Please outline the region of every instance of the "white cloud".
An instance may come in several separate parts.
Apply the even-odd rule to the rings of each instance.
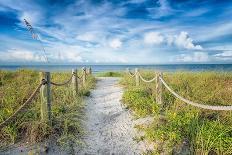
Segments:
[[[67,45],[59,43],[56,43],[55,45],[49,48],[47,48],[47,53],[50,53],[49,58],[59,62],[82,62],[84,61],[83,58],[81,54],[84,50],[83,48],[77,45]]]
[[[18,11],[19,12],[18,16],[20,21],[24,21],[22,20],[27,19],[31,24],[35,26],[36,25],[42,24],[44,21],[44,14],[43,8],[33,1],[27,0],[22,1],[20,0],[1,0],[1,5],[5,6]]]
[[[150,16],[154,18],[158,18],[171,15],[172,14],[176,12],[178,10],[173,9],[169,3],[168,0],[157,0],[156,3],[158,7],[150,7],[146,9],[150,12]]]
[[[220,53],[214,55],[216,58],[217,59],[219,60],[230,61],[232,60],[232,51],[224,51]]]
[[[121,40],[116,38],[117,39],[114,39],[109,42],[109,46],[115,49],[117,49],[121,47],[122,45],[122,44]]]
[[[156,32],[148,32],[150,33],[146,33],[144,37],[144,42],[147,44],[161,44],[164,40],[164,38],[160,33]]]
[[[167,0],[158,0],[157,3],[160,7],[159,6],[159,11],[158,12],[159,16],[162,16],[169,15],[172,10]]]
[[[84,41],[95,41],[96,38],[94,34],[92,33],[83,33],[85,34],[78,35],[76,38],[76,39]]]
[[[216,38],[217,39],[222,36],[231,35],[232,29],[232,21],[230,20],[226,22],[221,22],[213,24],[213,26],[205,27],[204,27],[200,29],[196,32],[194,33],[198,33],[197,38],[200,41],[208,41],[212,40]]]
[[[173,61],[180,62],[205,62],[209,61],[209,58],[208,53],[204,52],[195,52],[192,54],[181,54],[175,57]]]
[[[232,51],[224,51],[221,53],[215,54],[215,56],[220,57],[232,57]]]
[[[189,49],[201,50],[203,48],[199,45],[194,45],[193,42],[192,38],[189,37],[187,32],[182,31],[179,35],[173,37],[175,38],[173,39],[174,41],[173,43],[177,46],[182,48]]]
[[[45,60],[46,59],[42,56],[34,53],[30,51],[24,50],[18,50],[12,49],[5,52],[0,52],[0,60],[3,61],[13,61],[18,62],[16,61],[25,62],[23,61],[28,62],[34,61],[39,62],[44,62]]]
[[[178,47],[179,48],[185,49],[198,50],[202,50],[203,48],[199,45],[194,45],[193,40],[193,39],[189,37],[187,32],[182,31],[179,35],[167,35],[165,36],[161,34],[158,32],[150,32],[145,34],[144,37],[144,42],[147,44],[154,44],[158,45],[162,43],[166,43],[168,45],[173,46],[173,45]]]
[[[83,60],[79,53],[77,52],[69,52],[68,51],[64,52],[61,56],[61,59],[64,60],[68,61],[69,62],[83,62]]]

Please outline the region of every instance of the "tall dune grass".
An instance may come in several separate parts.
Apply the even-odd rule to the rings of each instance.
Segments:
[[[69,147],[71,143],[72,145],[81,143],[80,138],[83,132],[81,122],[83,115],[83,95],[89,94],[89,90],[95,86],[95,80],[93,76],[88,76],[87,81],[86,87],[81,87],[78,95],[73,97],[73,93],[70,84],[60,87],[52,86],[52,118],[53,126],[50,126],[43,122],[41,122],[40,113],[40,99],[38,94],[35,100],[31,103],[26,112],[22,113],[17,116],[16,120],[0,130],[0,146],[3,147],[8,145],[17,143],[28,142],[31,144],[38,142],[42,142],[48,139],[55,139],[60,145]],[[39,74],[37,71],[27,70],[19,70],[15,71],[0,71],[0,80],[1,78],[0,87],[0,123],[6,119],[14,113],[25,101],[29,97],[31,93],[39,83]],[[51,76],[52,81],[57,82],[61,82],[65,81],[71,77],[71,73],[67,72],[65,73],[52,73]]]
[[[200,109],[184,103],[177,99],[164,88],[163,89],[163,105],[157,105],[155,99],[155,82],[147,84],[142,82],[139,87],[135,87],[135,80],[128,75],[124,75],[121,83],[125,88],[126,90],[123,95],[123,103],[136,112],[137,117],[142,117],[150,115],[154,117],[153,123],[147,126],[139,126],[138,128],[146,132],[144,138],[153,142],[155,149],[152,154],[197,154],[201,155],[212,154],[232,154],[232,112],[228,111],[217,111]],[[190,100],[201,103],[211,105],[232,105],[232,73],[218,72],[201,72],[197,73],[187,72],[179,72],[175,73],[165,73],[164,76],[165,81],[180,95]],[[149,71],[142,71],[142,75],[147,79],[151,78],[156,74]]]

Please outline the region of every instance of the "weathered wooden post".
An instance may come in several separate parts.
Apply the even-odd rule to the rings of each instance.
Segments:
[[[86,74],[89,75],[91,74],[91,67],[87,67],[89,68],[86,68]]]
[[[3,77],[0,77],[0,86],[3,85]]]
[[[45,80],[47,82],[43,85],[42,86],[40,91],[41,103],[41,120],[45,122],[49,122],[50,124],[52,123],[51,120],[51,79],[50,72],[40,72],[40,78],[41,80]]]
[[[157,104],[162,104],[162,83],[160,79],[161,76],[162,78],[162,73],[160,72],[158,72],[156,76],[156,100]]]
[[[73,94],[75,97],[78,93],[78,86],[77,73],[77,69],[72,69],[72,84]]]
[[[83,77],[82,81],[83,79],[83,86],[85,86],[86,80],[86,68],[84,66],[82,69]]]
[[[90,76],[92,73],[92,69],[93,68],[89,67],[89,72]]]
[[[126,68],[126,73],[129,73],[129,68]]]
[[[41,120],[45,122],[49,121],[48,120],[48,118],[47,105],[45,96],[46,92],[46,84],[43,84],[41,88],[40,89],[40,93],[41,105],[41,109],[40,107],[41,111]],[[45,80],[45,73],[43,72],[38,73],[40,74],[40,78],[41,82],[43,80]]]
[[[138,68],[135,68],[135,76],[136,86],[139,86],[140,81],[139,76],[139,72]]]

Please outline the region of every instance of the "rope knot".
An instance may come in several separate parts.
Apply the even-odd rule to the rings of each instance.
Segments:
[[[46,79],[42,79],[41,82],[43,85],[46,85],[47,83]]]

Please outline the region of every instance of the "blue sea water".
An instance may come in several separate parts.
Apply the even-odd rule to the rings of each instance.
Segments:
[[[107,71],[122,71],[127,69],[125,68],[135,69],[133,68],[157,70],[165,72],[186,71],[191,71],[195,72],[204,71],[232,71],[232,64],[165,64],[167,65],[164,64],[160,65],[0,65],[0,70],[15,70],[24,68],[42,71],[68,71],[74,68],[80,69],[81,68],[85,66],[87,67],[91,66],[94,73],[102,72]]]

